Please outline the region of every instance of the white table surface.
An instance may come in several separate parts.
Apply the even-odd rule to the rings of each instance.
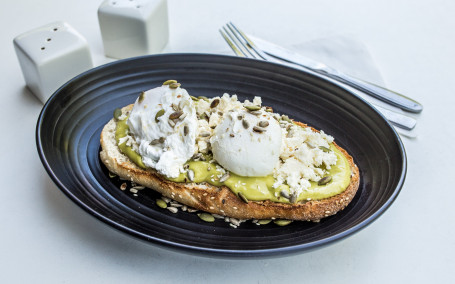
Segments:
[[[12,44],[13,38],[23,32],[57,20],[67,21],[89,41],[96,66],[112,60],[104,58],[96,11],[101,0],[62,1],[58,0],[3,0],[0,10],[1,97],[2,107],[0,170],[2,183],[0,213],[1,234],[0,239],[0,283],[138,283],[142,282],[171,283],[244,283],[274,283],[278,282],[339,283],[454,283],[455,253],[455,188],[452,182],[455,156],[453,152],[455,109],[455,1],[422,1],[379,0],[375,1],[348,0],[338,1],[201,1],[170,1],[170,50],[176,52],[227,52],[226,46],[217,29],[231,19],[252,34],[285,45],[292,45],[324,35],[350,35],[365,43],[374,57],[388,87],[413,97],[425,106],[423,113],[418,116],[419,137],[415,139],[403,138],[408,157],[407,179],[401,193],[390,209],[371,225],[347,239],[319,250],[283,258],[255,260],[228,260],[197,257],[170,251],[136,240],[98,221],[69,200],[51,181],[38,158],[35,143],[35,126],[42,105],[26,88]]]

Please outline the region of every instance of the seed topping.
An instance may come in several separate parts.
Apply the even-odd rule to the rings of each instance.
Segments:
[[[215,221],[215,217],[211,214],[207,213],[199,213],[197,214],[200,219],[206,222],[213,222]]]
[[[182,85],[179,83],[175,83],[177,82],[169,84],[169,88],[172,89],[176,89]]]
[[[173,120],[176,119],[177,119],[183,115],[183,111],[177,110],[179,111],[176,111],[171,114],[170,113],[169,119]]]
[[[158,111],[155,116],[155,120],[158,124],[159,119],[158,121],[159,116],[160,118],[163,114],[164,116],[165,111],[166,110],[162,109]]]
[[[249,124],[247,120],[243,119],[242,122],[243,127],[246,129],[250,128],[249,127]]]
[[[169,85],[173,83],[177,83],[177,81],[175,80],[168,80],[164,82],[163,85]]]
[[[144,100],[145,96],[145,92],[141,92],[139,96],[138,101],[140,103]]]
[[[329,183],[330,181],[331,183],[332,177],[333,176],[326,176],[324,177],[318,181],[318,185],[325,185]]]
[[[252,111],[256,111],[261,109],[261,107],[256,105],[253,105],[249,106],[244,106],[247,110]]]
[[[253,129],[254,132],[261,133],[266,132],[266,129],[263,128],[258,126],[254,126]]]
[[[215,108],[220,102],[220,100],[218,99],[214,99],[210,105],[211,108]]]
[[[269,122],[267,121],[260,121],[258,124],[258,126],[263,127],[263,128],[269,126]]]
[[[122,114],[122,113],[121,109],[117,108],[114,110],[113,116],[115,120],[119,120],[119,118]]]

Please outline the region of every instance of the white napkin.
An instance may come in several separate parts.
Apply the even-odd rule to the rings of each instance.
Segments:
[[[369,51],[368,47],[360,41],[348,36],[336,35],[335,36],[325,37],[285,47],[306,57],[323,63],[342,72],[375,84],[382,86],[386,86],[382,76],[373,57]],[[350,88],[349,89],[373,105],[415,118],[414,116],[407,113],[396,107],[390,105],[354,89]],[[417,136],[417,126],[412,131],[404,130],[395,126],[396,131],[403,136],[413,138]],[[251,36],[252,39],[260,48],[261,44],[267,44],[266,41]]]

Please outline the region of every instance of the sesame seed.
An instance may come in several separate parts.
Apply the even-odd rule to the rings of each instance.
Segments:
[[[208,207],[213,210],[215,208],[212,206]]]

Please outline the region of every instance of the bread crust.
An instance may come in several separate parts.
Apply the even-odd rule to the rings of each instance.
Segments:
[[[347,188],[341,193],[326,199],[305,201],[291,204],[268,201],[250,201],[246,203],[242,200],[226,186],[217,187],[206,183],[180,183],[169,181],[152,169],[145,170],[138,167],[126,156],[122,154],[116,144],[115,137],[116,122],[112,119],[103,129],[100,139],[102,149],[100,156],[102,161],[110,171],[121,177],[150,188],[162,194],[162,195],[199,210],[240,219],[269,219],[273,218],[280,219],[315,221],[335,214],[346,207],[354,197],[358,189],[360,180],[359,171],[351,156],[334,142],[334,146],[338,148],[348,160],[351,168],[351,181]],[[122,110],[127,111],[131,109],[131,104]],[[308,127],[305,123],[295,122],[301,126]]]

